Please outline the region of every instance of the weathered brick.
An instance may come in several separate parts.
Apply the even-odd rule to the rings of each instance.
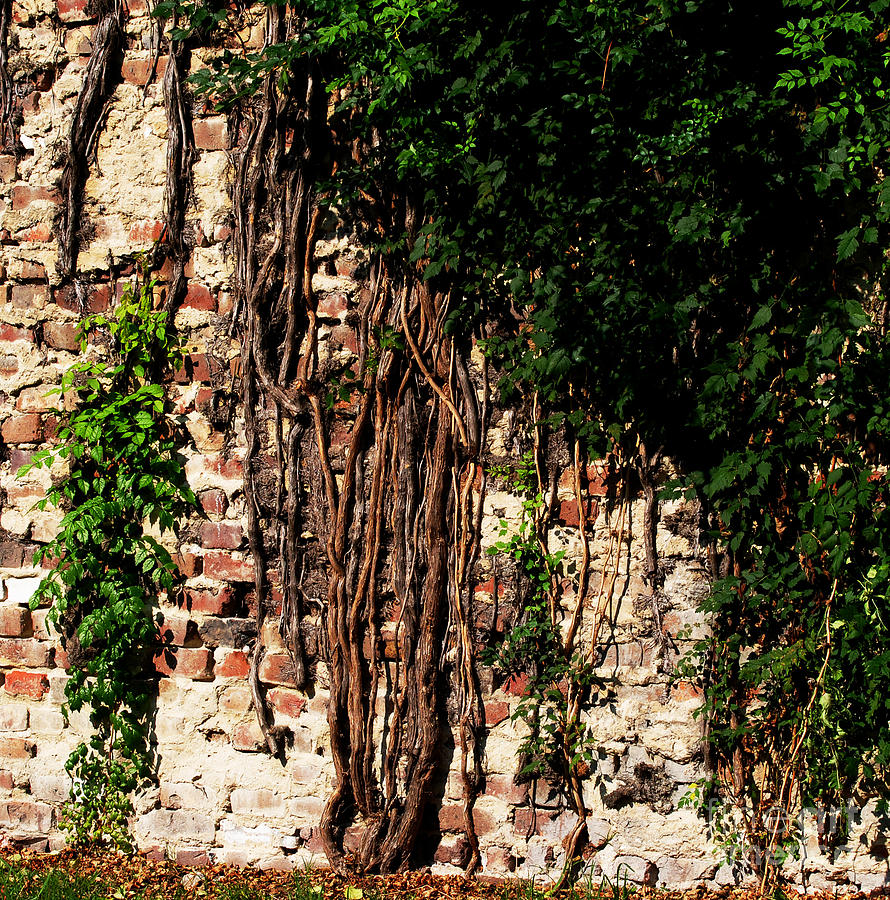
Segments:
[[[27,707],[14,705],[4,705],[0,707],[0,731],[5,732],[19,732],[28,730],[29,718],[29,712]]]
[[[0,542],[0,567],[7,568],[18,568],[22,566],[25,559],[26,549],[25,545],[10,541]]]
[[[0,790],[4,790],[9,791],[13,790],[15,784],[13,775],[10,771],[4,770],[0,770]]]
[[[26,801],[0,801],[0,826],[12,829],[32,832],[47,833],[52,827],[53,821],[52,808],[46,803]]]
[[[59,17],[61,21],[67,23],[87,21],[90,17],[87,12],[89,0],[57,0],[57,8]]]
[[[131,57],[124,60],[121,71],[124,81],[141,86],[145,85],[151,76],[153,67],[154,57],[136,58]],[[155,68],[155,77],[162,78],[167,66],[167,57],[162,56],[157,58],[157,64]]]
[[[259,671],[259,679],[265,683],[291,687],[295,687],[293,662],[287,653],[270,653],[265,656],[260,664]]]
[[[153,220],[142,220],[135,223],[129,228],[128,239],[131,244],[148,243],[153,243],[159,240],[164,233],[165,225],[163,221]]]
[[[191,283],[188,287],[186,296],[182,302],[182,306],[202,311],[215,311],[217,307],[216,299],[205,285]]]
[[[285,800],[281,795],[265,789],[255,790],[240,788],[231,791],[230,800],[232,813],[264,816],[266,815],[283,816],[286,810]]]
[[[211,864],[211,859],[207,852],[203,850],[193,849],[177,849],[175,858],[177,865],[185,867],[198,868],[207,866]]]
[[[78,338],[78,328],[74,324],[66,323],[54,323],[48,322],[44,324],[43,335],[45,343],[52,348],[71,352],[80,350],[80,344]]]
[[[256,634],[256,626],[253,620],[238,618],[223,618],[206,618],[198,627],[198,633],[203,643],[209,647],[244,647]]]
[[[200,809],[206,806],[208,801],[207,795],[203,788],[190,782],[183,782],[175,783],[165,782],[160,785],[160,800],[161,806],[167,809]]]
[[[69,777],[56,775],[31,775],[29,787],[31,796],[37,799],[51,803],[60,803],[68,799],[70,793],[71,781]]]
[[[339,292],[330,292],[319,297],[317,305],[317,313],[320,317],[331,318],[338,318],[348,310],[348,302],[346,296]]]
[[[180,550],[174,555],[174,560],[181,574],[187,577],[192,577],[202,574],[203,562],[202,557],[185,550]]]
[[[306,699],[294,691],[280,688],[274,688],[268,692],[267,698],[274,709],[284,715],[294,718],[299,717],[306,705]]]
[[[48,202],[57,205],[60,199],[58,191],[54,188],[49,187],[33,186],[26,184],[20,184],[13,187],[11,198],[11,206],[13,210],[26,210],[33,202]]]
[[[209,549],[226,549],[231,550],[238,549],[243,544],[243,533],[240,524],[224,522],[225,523],[203,522],[200,529],[200,540],[203,547]]]
[[[35,339],[33,328],[23,327],[0,323],[0,341],[10,342],[19,341],[24,341],[33,343]]]
[[[7,183],[15,181],[17,177],[17,165],[15,155],[4,154],[0,156],[0,181]]]
[[[204,574],[209,578],[221,581],[239,582],[254,581],[254,569],[252,561],[237,559],[227,552],[221,551],[210,551],[203,556],[203,566]]]
[[[178,647],[176,648],[166,648],[155,655],[155,668],[162,675],[177,675],[200,681],[213,679],[213,654],[205,648],[190,648]]]
[[[40,700],[49,691],[49,683],[47,675],[43,673],[15,669],[6,673],[4,688],[9,694],[28,697],[33,700]]]
[[[9,417],[0,428],[0,433],[4,442],[8,444],[29,443],[39,443],[43,438],[43,423],[40,415],[35,413]]]
[[[64,729],[65,725],[64,716],[58,710],[41,706],[33,706],[30,711],[30,728],[33,733],[42,734],[60,734]]]
[[[228,127],[225,117],[220,116],[195,120],[193,124],[193,131],[196,147],[200,150],[224,150],[228,148],[229,142]]]
[[[43,284],[25,283],[12,285],[10,294],[12,305],[20,309],[42,310],[47,303],[50,295],[48,286]],[[32,240],[39,241],[47,241],[52,239],[52,234],[44,224],[28,230],[29,233],[33,232],[35,236]]]
[[[234,749],[243,752],[258,752],[266,748],[265,742],[262,732],[254,719],[250,721],[237,726],[232,736],[232,745]]]
[[[9,355],[0,355],[0,377],[10,377],[15,375],[19,369],[19,362],[17,357]]]
[[[217,489],[210,489],[201,492],[198,496],[199,501],[203,510],[209,515],[224,516],[229,506],[228,499],[224,491]]]
[[[249,671],[249,661],[247,655],[243,651],[237,650],[225,650],[220,660],[216,663],[215,670],[217,676],[231,678],[243,678],[247,676]]]
[[[165,613],[159,624],[159,634],[161,642],[166,645],[174,645],[180,647],[184,647],[195,641],[198,636],[198,624],[187,616]]]
[[[510,705],[503,701],[490,701],[484,704],[485,714],[485,723],[487,727],[494,727],[507,719],[510,714]]]
[[[229,615],[237,611],[239,604],[233,588],[227,584],[218,589],[190,589],[186,591],[186,605],[190,612],[224,616]]]
[[[515,805],[526,804],[528,797],[528,784],[516,784],[512,775],[491,775],[486,778],[485,789],[484,793]]]
[[[440,810],[438,816],[439,827],[442,832],[462,832],[465,826],[463,806],[455,804],[445,804]],[[488,812],[480,809],[474,809],[474,822],[478,835],[488,833],[494,826],[494,820]]]
[[[188,810],[176,810],[156,809],[141,817],[141,823],[146,829],[149,834],[168,840],[172,834],[181,839],[191,839],[212,844],[215,837],[215,820],[209,816]]]
[[[52,647],[48,644],[32,638],[1,638],[0,643],[0,664],[14,666],[20,665],[32,668],[47,667],[51,665],[52,653]]]
[[[33,741],[26,738],[18,737],[2,737],[0,740],[0,756],[15,759],[28,759],[36,756],[36,746]]]
[[[29,637],[33,632],[30,611],[19,606],[2,605],[0,609],[0,636],[9,637]]]

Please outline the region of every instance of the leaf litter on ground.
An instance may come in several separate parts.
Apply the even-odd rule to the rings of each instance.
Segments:
[[[614,885],[606,879],[591,881],[553,893],[544,885],[520,879],[469,878],[459,875],[435,875],[422,869],[390,875],[339,875],[326,868],[313,867],[286,873],[267,869],[243,868],[220,864],[189,868],[174,862],[112,852],[69,849],[54,853],[0,852],[0,900],[550,900],[637,900],[714,900],[765,900],[757,886],[709,890],[702,886],[686,891],[634,887],[626,881]],[[890,896],[890,888],[884,887],[871,892],[846,894],[849,899]],[[793,900],[798,893],[790,888],[787,892],[770,893],[766,900]],[[824,892],[806,895],[821,900],[837,900],[834,893]]]

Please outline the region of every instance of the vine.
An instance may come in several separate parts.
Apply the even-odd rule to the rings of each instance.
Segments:
[[[235,190],[245,394],[254,433],[268,414],[278,427],[276,491],[263,497],[262,437],[251,438],[254,553],[267,553],[257,521],[278,523],[288,627],[297,661],[303,578],[323,567],[329,591],[323,605],[337,784],[322,825],[331,861],[343,865],[342,830],[352,801],[367,825],[359,860],[385,869],[406,863],[431,775],[441,690],[426,640],[441,638],[446,605],[463,624],[441,556],[462,559],[475,534],[455,528],[477,498],[465,479],[478,470],[480,442],[467,349],[478,336],[502,372],[503,400],[533,396],[535,488],[519,561],[536,578],[527,613],[541,623],[542,661],[597,653],[595,640],[581,651],[580,612],[568,611],[569,640],[560,647],[558,599],[542,541],[554,499],[543,408],[571,437],[580,512],[582,462],[616,453],[643,491],[645,574],[663,671],[672,665],[661,612],[665,576],[656,545],[659,493],[698,502],[715,584],[701,607],[713,629],[679,670],[704,688],[709,749],[723,800],[742,816],[754,867],[766,880],[779,875],[768,849],[783,837],[769,824],[769,808],[888,796],[888,710],[878,684],[888,673],[885,479],[889,414],[876,386],[887,383],[885,249],[889,242],[886,0],[789,0],[747,12],[695,2],[644,4],[566,0],[516,4],[509,13],[456,0],[372,4],[308,0],[285,7],[269,3],[266,47],[253,55],[227,49],[196,76],[196,87],[243,111],[250,124]],[[346,366],[325,362],[311,280],[313,235],[333,207],[350,216],[376,255],[353,329],[358,350]],[[379,787],[373,773],[376,692],[387,667],[380,655],[381,573],[388,552],[398,610],[392,717]],[[589,692],[570,680],[553,705],[568,736]],[[628,531],[627,482],[609,558],[617,560]],[[666,458],[677,475],[672,489],[662,487]],[[400,346],[382,346],[387,327],[400,333]],[[334,425],[349,434],[344,446],[331,446]],[[615,578],[604,571],[598,604]]]
[[[95,0],[94,9],[99,19],[92,36],[92,51],[85,68],[83,84],[76,102],[62,165],[61,188],[63,198],[58,225],[59,234],[58,269],[63,278],[74,278],[77,270],[77,258],[79,250],[83,192],[88,170],[114,89],[121,78],[120,65],[125,44],[124,26],[127,10],[124,0]]]
[[[127,816],[133,812],[129,795],[151,775],[150,731],[154,682],[146,672],[160,640],[152,609],[158,594],[176,589],[176,568],[168,550],[147,532],[151,526],[170,533],[195,503],[176,453],[179,443],[176,424],[166,410],[162,379],[182,364],[182,343],[169,326],[167,312],[152,309],[154,281],[126,287],[113,316],[91,315],[80,326],[81,353],[108,339],[108,355],[82,359],[65,372],[57,392],[75,407],[73,412],[59,411],[58,446],[38,452],[19,474],[38,468],[64,466],[67,470],[37,505],[41,509],[51,506],[64,511],[57,536],[35,553],[35,563],[54,563],[30,602],[32,607],[51,603],[49,621],[58,629],[71,664],[65,687],[66,713],[88,708],[93,734],[73,751],[65,766],[73,781],[71,799],[64,805],[62,827],[70,832],[75,843],[106,842],[129,849]]]

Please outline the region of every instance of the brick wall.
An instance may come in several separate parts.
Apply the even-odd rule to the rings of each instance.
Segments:
[[[56,421],[47,393],[77,356],[76,324],[84,312],[106,310],[128,275],[130,253],[148,249],[162,232],[166,123],[159,80],[145,87],[154,53],[142,0],[131,0],[126,57],[87,183],[79,287],[62,286],[56,272],[59,158],[91,45],[92,22],[81,0],[15,0],[10,63],[22,113],[19,154],[0,155],[0,659],[0,829],[9,841],[36,847],[61,846],[56,811],[69,792],[63,762],[89,726],[81,713],[66,724],[61,712],[67,660],[46,622],[46,609],[27,609],[40,576],[30,557],[54,533],[60,514],[33,510],[55,473],[41,470],[17,480],[14,472],[55,435]],[[219,413],[229,406],[239,347],[229,336],[231,262],[228,186],[231,175],[226,120],[196,108],[195,200],[188,213],[195,247],[188,268],[189,290],[175,323],[189,338],[188,366],[169,389],[191,437],[185,472],[202,505],[175,550],[186,581],[184,604],[157,609],[168,648],[155,659],[160,676],[156,726],[158,785],[137,798],[133,828],[141,848],[194,865],[213,860],[284,868],[323,858],[316,828],[332,779],[323,678],[310,696],[294,690],[289,661],[274,619],[266,622],[267,654],[260,670],[276,723],[293,735],[285,766],[265,754],[246,679],[249,649],[254,639],[252,561],[246,548],[239,422]],[[658,536],[667,576],[664,627],[675,640],[667,659],[656,656],[637,540],[620,568],[609,646],[600,673],[611,685],[609,699],[588,715],[597,758],[588,786],[593,875],[646,877],[671,886],[732,881],[729,867],[719,867],[703,821],[677,804],[689,785],[703,775],[696,692],[689,684],[671,683],[669,668],[684,645],[675,636],[685,624],[701,628],[693,609],[707,582],[683,507],[665,508]],[[524,685],[486,673],[486,787],[475,808],[486,874],[535,876],[558,871],[574,821],[548,782],[516,783],[521,728],[510,719]],[[335,222],[318,247],[320,263],[315,285],[328,348],[349,347],[352,331],[344,325],[362,286],[355,278],[363,256]],[[811,885],[872,887],[886,880],[886,864],[868,843],[853,841],[832,860],[816,855],[812,838],[806,860]],[[439,872],[457,871],[462,825],[459,752],[441,786],[438,820],[430,823],[429,861]],[[577,564],[579,512],[567,477],[559,487],[559,520],[553,539]],[[654,801],[607,808],[605,796],[650,769],[669,786]],[[492,489],[485,500],[484,543],[496,541],[501,518],[518,518],[519,499]],[[605,559],[615,526],[596,499],[586,511],[594,563]],[[476,598],[485,616],[494,617],[494,580],[481,579]],[[506,431],[493,428],[490,453],[508,458]],[[874,825],[867,813],[861,827],[867,835]],[[637,504],[630,522],[643,520]]]

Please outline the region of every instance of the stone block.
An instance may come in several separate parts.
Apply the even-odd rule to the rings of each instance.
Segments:
[[[255,790],[240,788],[233,790],[230,797],[232,813],[263,817],[272,816],[285,816],[286,808],[285,800],[282,795],[263,789]]]
[[[39,734],[61,734],[65,727],[64,716],[58,710],[41,706],[33,706],[30,711],[30,727],[32,732]]]
[[[214,841],[216,833],[215,820],[210,816],[189,810],[179,809],[157,809],[150,812],[140,818],[140,823],[150,837],[156,837],[166,841],[174,837],[181,840],[193,840],[209,844]]]
[[[68,799],[72,780],[68,776],[51,775],[32,775],[30,779],[30,795],[36,799],[50,803],[61,803]]]
[[[165,782],[160,784],[160,804],[167,809],[202,809],[207,806],[208,802],[207,794],[203,787],[189,782],[183,782],[175,783]]]
[[[12,830],[20,830],[28,832],[47,833],[53,826],[53,812],[51,807],[45,803],[22,800],[17,801],[0,801],[0,826]]]
[[[204,620],[198,627],[198,631],[201,641],[209,647],[221,647],[242,648],[248,645],[256,636],[256,625],[254,620],[239,618],[220,618],[212,617]]]

